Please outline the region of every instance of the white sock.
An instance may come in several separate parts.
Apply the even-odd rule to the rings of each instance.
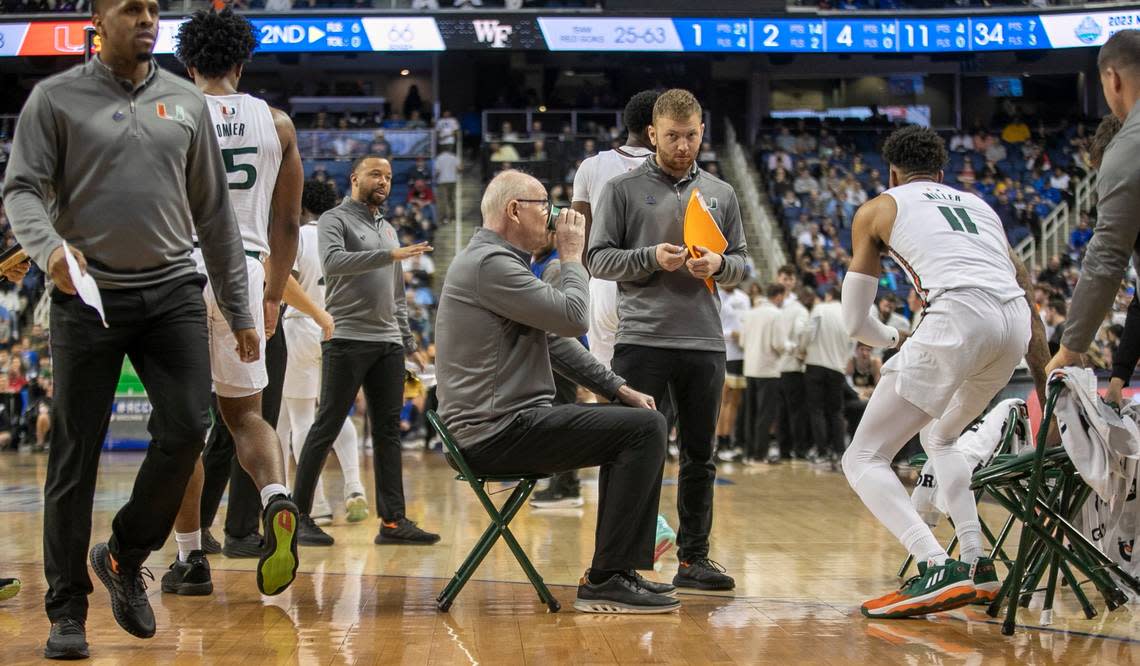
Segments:
[[[980,557],[984,555],[984,551],[982,545],[982,535],[980,522],[957,524],[955,526],[960,545],[960,560],[965,563],[972,565]]]
[[[263,487],[260,491],[261,500],[263,509],[267,507],[270,500],[277,495],[289,495],[285,485],[273,483]]]
[[[178,559],[182,562],[187,562],[190,552],[197,550],[202,550],[201,539],[201,530],[196,530],[189,533],[183,533],[175,532],[175,538],[178,549]]]

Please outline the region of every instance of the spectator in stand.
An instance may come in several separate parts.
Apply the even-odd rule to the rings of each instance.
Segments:
[[[1066,326],[1067,312],[1067,304],[1065,298],[1058,296],[1053,296],[1049,300],[1044,310],[1044,320],[1050,331],[1048,342],[1050,353],[1055,355],[1059,351]]]
[[[415,164],[413,168],[408,174],[408,182],[414,182],[420,180],[431,181],[431,174],[428,168],[426,158],[422,156],[417,156]]]
[[[505,162],[513,163],[517,162],[521,159],[519,154],[513,145],[509,143],[501,144],[494,141],[491,145],[491,150],[490,161],[502,163]]]
[[[1004,144],[999,140],[992,140],[983,152],[983,154],[988,162],[996,163],[1004,161],[1008,156],[1007,150]]]
[[[839,286],[839,279],[838,275],[833,268],[831,262],[827,259],[820,261],[818,270],[816,272],[816,278],[817,290]]]
[[[803,197],[814,193],[818,193],[820,187],[819,183],[811,174],[806,163],[800,162],[797,168],[796,178],[793,182],[793,189],[798,196]]]
[[[427,129],[427,124],[422,117],[420,111],[416,110],[410,113],[406,125],[406,129]]]
[[[788,172],[781,166],[776,169],[773,174],[769,186],[769,197],[774,202],[784,198],[786,192],[793,191],[794,185],[788,175]]]
[[[825,128],[820,130],[820,134],[818,144],[818,152],[821,160],[829,159],[833,154],[838,145],[836,138]]]
[[[830,192],[838,199],[844,186],[844,176],[841,172],[840,167],[832,166],[827,169],[827,175],[823,182],[824,189]]]
[[[850,224],[856,210],[868,200],[867,193],[860,183],[855,179],[854,175],[848,175],[844,182],[844,188],[842,193],[843,201],[843,209],[845,226]]]
[[[984,130],[981,130],[975,134],[973,139],[974,151],[984,154],[996,140],[996,139]]]
[[[818,147],[818,141],[814,135],[805,130],[797,136],[795,145],[797,154],[804,155],[815,153]]]
[[[583,144],[583,159],[591,157],[597,154],[596,143],[594,139],[586,139]]]
[[[416,179],[409,191],[407,197],[407,202],[413,213],[419,213],[425,218],[430,221],[434,221],[435,217],[434,202],[434,195],[427,181],[423,179]]]
[[[949,148],[950,152],[955,152],[966,153],[974,150],[974,145],[973,138],[967,131],[961,130],[954,134],[950,141]]]
[[[438,146],[442,149],[448,147],[455,149],[457,143],[460,126],[458,120],[454,118],[450,110],[444,110],[440,118],[436,120],[435,125]]]
[[[1041,271],[1037,277],[1037,282],[1047,285],[1057,293],[1064,295],[1069,293],[1069,289],[1068,284],[1062,269],[1061,259],[1058,255],[1054,255],[1049,258],[1046,268]]]
[[[1018,144],[1026,142],[1030,139],[1031,135],[1030,129],[1019,115],[1015,115],[1011,121],[1004,127],[1001,134],[1001,138],[1005,143],[1014,144]],[[1077,127],[1084,127],[1079,125]]]
[[[461,166],[458,158],[452,149],[453,146],[440,146],[440,150],[433,163],[434,181],[437,194],[436,199],[439,210],[439,224],[447,224],[455,219],[455,193],[458,176]]]
[[[963,162],[963,166],[957,176],[958,181],[963,185],[969,186],[976,182],[976,174],[973,168],[972,161],[968,158]]]
[[[781,127],[775,139],[775,143],[776,147],[785,153],[790,154],[796,154],[796,140],[787,127]]]
[[[532,151],[530,157],[530,161],[540,162],[549,160],[549,156],[546,150],[544,141],[540,140],[536,140],[533,142]]]
[[[378,129],[374,132],[372,141],[369,145],[368,154],[383,158],[388,160],[392,155],[392,147],[385,137],[383,129]]]
[[[717,153],[713,148],[711,143],[707,142],[703,142],[698,157],[698,161],[702,163],[717,162]]]
[[[1078,224],[1077,228],[1070,233],[1069,244],[1071,255],[1074,259],[1078,259],[1083,253],[1085,248],[1093,235],[1093,231],[1090,225],[1089,216],[1087,212],[1082,212]]]
[[[866,183],[866,187],[865,188],[871,197],[880,195],[887,189],[882,180],[881,172],[877,169],[872,169]]]
[[[792,171],[794,167],[793,161],[790,155],[787,151],[780,149],[771,154],[768,159],[767,168],[769,173],[773,173],[782,168],[787,174]]]
[[[1053,169],[1052,174],[1049,179],[1049,184],[1051,188],[1059,191],[1065,193],[1069,192],[1071,181],[1070,175],[1064,171],[1063,167],[1057,166]]]

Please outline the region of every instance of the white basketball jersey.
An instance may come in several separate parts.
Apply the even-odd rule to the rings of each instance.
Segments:
[[[318,246],[318,228],[316,222],[302,225],[299,232],[298,247],[294,268],[298,275],[297,280],[306,294],[319,308],[324,309],[325,302],[324,295],[324,276]],[[289,316],[308,316],[293,308],[289,308]]]
[[[1000,219],[990,206],[977,196],[934,182],[920,181],[892,188],[885,192],[895,200],[898,209],[888,245],[889,253],[904,270],[921,298],[928,304],[940,294],[949,290],[974,289],[985,291],[1003,303],[1025,295],[1017,283],[1015,270],[1009,255],[1009,245]]]
[[[605,184],[611,179],[640,167],[648,156],[654,154],[651,149],[625,146],[618,150],[605,150],[583,161],[575,174],[572,201],[589,203],[592,212],[597,210],[601,192]],[[590,278],[591,308],[587,338],[590,344],[590,350],[598,360],[608,368],[611,364],[618,320],[617,313],[617,286],[615,282]]]
[[[282,159],[282,150],[270,108],[265,101],[246,94],[228,95],[205,95],[226,169],[231,203],[240,227],[244,249],[269,254],[268,234],[272,197]]]

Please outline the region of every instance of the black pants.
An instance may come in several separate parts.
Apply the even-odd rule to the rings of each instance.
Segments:
[[[202,527],[210,527],[213,523],[228,481],[230,491],[225,523],[225,533],[232,538],[241,538],[258,532],[261,509],[260,492],[252,479],[241,466],[237,457],[234,439],[221,417],[215,400],[215,423],[210,433],[203,456],[204,481],[200,507]],[[280,325],[276,334],[266,342],[265,357],[269,383],[262,393],[262,415],[271,427],[276,427],[280,412],[287,357],[286,338]]]
[[[302,514],[310,514],[316,484],[331,447],[348,416],[358,392],[363,385],[372,430],[377,514],[386,522],[394,522],[405,516],[405,503],[402,482],[402,465],[399,420],[403,399],[404,373],[404,354],[402,346],[394,343],[334,339],[322,343],[322,376],[320,400],[314,424],[305,440],[297,465],[294,498]]]
[[[104,328],[96,311],[75,297],[54,289],[51,299],[51,347],[55,376],[55,408],[52,413],[53,442],[49,454],[44,494],[44,566],[48,587],[44,601],[49,619],[85,618],[92,586],[86,566],[91,537],[92,508],[101,449],[107,432],[113,400],[125,356],[130,358],[154,408],[147,427],[153,439],[136,476],[130,497],[114,518],[108,547],[119,562],[129,567],[140,566],[152,551],[162,547],[171,530],[196,459],[200,453],[209,423],[210,374],[206,309],[202,296],[204,277],[194,276],[143,289],[101,290],[109,328]]]
[[[564,495],[573,497],[580,495],[580,481],[578,477],[577,469],[567,471],[554,474],[550,480],[550,488],[557,490]],[[555,385],[554,405],[568,405],[577,403],[577,386],[571,381],[555,373],[554,377]]]
[[[843,374],[834,370],[820,366],[808,365],[805,374],[805,391],[811,425],[812,439],[820,455],[829,454],[842,455],[845,449],[844,430],[844,411],[845,401],[844,388],[846,380]]]
[[[760,378],[748,377],[746,396],[752,406],[753,421],[745,450],[746,457],[756,460],[764,457],[768,454],[771,428],[778,418],[782,401],[779,378]]]
[[[805,372],[783,372],[780,378],[780,392],[782,396],[782,403],[778,429],[781,454],[786,457],[793,454],[803,458],[811,444],[810,424],[805,406]]]
[[[521,411],[506,431],[492,440],[464,449],[463,454],[473,471],[489,474],[554,473],[600,465],[599,496],[593,568],[607,570],[652,569],[656,526],[667,434],[664,417],[657,412],[615,405],[564,405]]]
[[[612,370],[626,379],[632,388],[653,396],[660,409],[665,405],[671,388],[679,428],[680,464],[677,507],[679,516],[678,556],[681,561],[691,561],[707,557],[712,523],[713,498],[716,469],[713,459],[716,426],[725,371],[725,353],[657,348],[637,345],[619,344],[615,346]]]

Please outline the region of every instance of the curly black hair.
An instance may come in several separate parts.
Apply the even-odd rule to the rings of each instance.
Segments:
[[[186,67],[195,69],[207,78],[221,78],[234,67],[249,60],[258,44],[253,26],[246,18],[227,8],[220,12],[199,10],[179,26],[175,55]]]
[[[308,179],[303,183],[302,202],[302,208],[318,216],[322,214],[336,205],[336,196],[329,184],[315,179]]]
[[[910,125],[895,131],[887,138],[882,149],[882,156],[890,165],[906,174],[935,176],[948,163],[948,154],[943,140],[934,130],[916,125]]]
[[[646,90],[633,95],[625,107],[623,115],[623,122],[628,132],[632,135],[641,135],[652,122],[654,105],[661,92],[654,90]]]

